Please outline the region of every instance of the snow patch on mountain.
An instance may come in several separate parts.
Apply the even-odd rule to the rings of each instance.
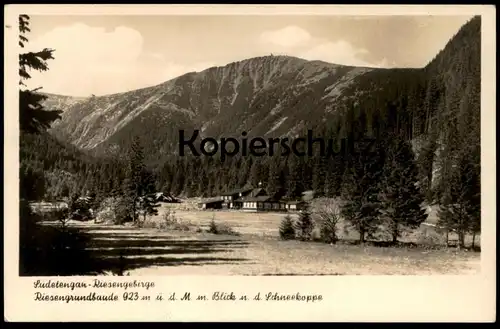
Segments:
[[[283,108],[281,104],[282,103],[278,103],[270,112],[270,115],[273,116],[279,113],[283,110]]]
[[[284,117],[282,118],[275,123],[274,126],[265,134],[267,135],[273,132],[281,126],[288,118],[289,117]]]
[[[233,81],[233,96],[231,101],[231,105],[235,105],[234,104],[238,96],[239,92],[238,93],[238,88],[242,80],[242,78],[241,71],[238,71],[236,76],[234,80]]]
[[[354,68],[349,71],[333,84],[326,88],[325,91],[327,94],[321,98],[324,99],[330,98],[333,100],[337,99],[341,95],[343,90],[349,86],[354,82],[355,78],[368,72],[373,69],[367,68]]]

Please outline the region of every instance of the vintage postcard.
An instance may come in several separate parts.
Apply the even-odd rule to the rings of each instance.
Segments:
[[[493,6],[115,5],[9,5],[5,7],[4,199],[5,321],[386,321],[423,321],[470,322],[495,321],[496,228],[495,181],[495,56],[495,10]]]

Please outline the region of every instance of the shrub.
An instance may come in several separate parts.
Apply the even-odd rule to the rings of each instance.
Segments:
[[[170,208],[166,208],[166,210],[164,214],[163,215],[163,222],[164,222],[166,227],[170,227],[176,225],[174,224],[178,224],[178,220],[175,215],[175,211],[171,210]]]
[[[104,200],[99,207],[96,212],[96,222],[107,223],[113,223],[116,221],[117,213],[116,214],[118,199],[112,197]]]
[[[337,224],[340,219],[340,209],[337,204],[331,203],[333,204],[326,204],[321,207],[317,210],[317,214],[319,218],[320,223],[320,237],[323,242],[332,244],[338,242],[337,228]]]
[[[209,225],[208,233],[215,234],[230,235],[234,235],[238,236],[240,234],[237,232],[228,225],[224,223],[218,224],[215,221],[215,216],[214,214]]]
[[[190,231],[191,229],[191,225],[188,223],[181,222],[177,222],[168,227],[169,228],[172,230],[179,231]]]
[[[295,239],[296,233],[295,234],[294,224],[290,215],[288,213],[283,219],[281,222],[279,230],[280,238],[283,240],[290,240]]]
[[[191,231],[192,224],[188,221],[181,221],[175,217],[175,213],[169,209],[167,209],[167,212],[162,215],[162,221],[144,221],[141,227],[161,229],[163,230],[184,231]]]
[[[68,206],[68,211],[69,219],[80,221],[85,221],[90,220],[94,218],[93,210],[91,209],[95,209],[100,206],[100,202],[96,201],[95,194],[87,198],[81,199],[78,194],[73,194],[70,198]]]
[[[227,224],[223,223],[219,224],[217,224],[217,234],[230,235],[238,236],[240,234],[237,232],[231,227]]]
[[[421,229],[414,234],[414,238],[415,238],[417,244],[421,245],[434,246],[446,246],[446,239],[445,235],[439,233],[434,230],[429,229]]]
[[[218,234],[218,228],[215,222],[215,215],[213,215],[209,226],[208,232],[214,234]]]
[[[133,219],[130,212],[130,200],[127,198],[123,197],[119,197],[116,201],[113,207],[114,217],[114,224],[121,225],[125,224],[124,223],[133,221]]]

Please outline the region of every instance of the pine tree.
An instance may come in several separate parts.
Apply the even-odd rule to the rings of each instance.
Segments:
[[[307,157],[299,157],[299,161],[300,175],[300,180],[302,189],[301,194],[302,196],[302,192],[313,189],[312,188],[313,170],[312,166],[313,166],[312,158],[305,156]]]
[[[266,190],[269,195],[274,196],[279,199],[285,194],[285,186],[286,182],[284,173],[280,166],[279,161],[275,161],[271,160],[271,164],[269,170],[269,175],[268,182]]]
[[[44,197],[46,189],[46,182],[44,173],[42,170],[38,170],[31,167],[25,168],[21,165],[20,172],[20,198],[26,200],[40,200]]]
[[[47,71],[48,69],[47,60],[53,59],[52,54],[53,50],[49,49],[44,49],[39,52],[33,52],[21,53],[19,56],[19,71],[20,79],[19,83],[20,87],[19,92],[19,115],[20,129],[23,134],[21,137],[22,144],[24,137],[29,138],[28,134],[39,134],[45,131],[49,127],[52,122],[60,118],[61,111],[48,111],[44,110],[42,103],[47,97],[38,93],[34,90],[27,89],[24,81],[31,78],[28,70]],[[33,200],[43,198],[46,190],[45,181],[43,171],[31,170],[26,171],[20,166],[20,183],[21,199]],[[28,15],[19,15],[19,46],[23,49],[28,41],[26,34],[30,32]]]
[[[481,183],[480,152],[480,148],[477,147],[472,150],[468,170],[466,190],[467,200],[467,212],[470,220],[469,228],[472,235],[472,248],[475,248],[476,235],[481,233]]]
[[[435,140],[435,137],[431,135],[425,143],[420,151],[417,162],[419,167],[419,171],[421,175],[420,181],[421,185],[424,190],[426,199],[430,205],[433,201],[432,189],[433,171],[433,165],[435,160],[437,144]]]
[[[254,186],[258,186],[259,182],[263,182],[263,183],[267,182],[269,173],[268,172],[262,163],[262,160],[259,158],[253,160],[252,162],[252,166],[250,170],[250,175],[249,180],[251,185]]]
[[[314,161],[312,175],[312,188],[315,192],[315,196],[320,197],[325,195],[325,185],[327,173],[326,169],[328,161],[328,158],[321,156],[317,156],[312,159]]]
[[[44,109],[43,101],[48,97],[37,92],[38,89],[32,90],[27,89],[23,81],[27,80],[31,78],[29,71],[34,70],[42,72],[48,70],[47,61],[54,58],[53,55],[54,50],[46,48],[38,52],[28,52],[19,54],[19,71],[20,79],[19,83],[20,87],[19,94],[19,109],[20,129],[22,132],[35,133],[39,133],[47,130],[54,121],[61,118],[62,111],[49,111]],[[20,39],[19,44],[23,49],[28,41],[26,34],[31,31],[29,27],[29,15],[19,15],[19,35]]]
[[[446,189],[440,203],[438,214],[439,218],[438,225],[443,226],[449,231],[455,231],[458,235],[460,249],[465,247],[465,236],[468,231],[477,232],[480,227],[480,171],[479,166],[476,161],[478,151],[465,152],[460,155],[458,162],[453,168],[446,185]]]
[[[172,180],[171,189],[172,193],[176,196],[181,195],[183,191],[184,184],[186,180],[186,175],[184,166],[184,162],[180,158],[176,163],[174,169],[174,175]]]
[[[341,189],[341,184],[344,172],[344,165],[342,159],[342,155],[338,154],[332,155],[334,156],[326,158],[327,164],[327,168],[326,170],[324,187],[325,191],[325,196],[331,198],[340,195]]]
[[[389,144],[389,150],[386,158],[382,183],[382,190],[380,195],[381,203],[381,212],[387,224],[389,231],[392,236],[392,242],[396,243],[401,234],[402,228],[418,228],[422,222],[426,221],[427,215],[422,206],[424,200],[424,196],[419,187],[418,174],[418,169],[414,160],[414,155],[410,144],[401,138],[394,136]]]
[[[283,240],[291,240],[295,239],[296,234],[295,233],[294,224],[290,215],[288,213],[283,219],[280,224],[279,230],[280,238]]]
[[[297,221],[295,225],[295,230],[299,239],[302,241],[306,241],[310,240],[312,236],[312,232],[314,228],[314,222],[313,222],[309,205],[307,205],[304,209],[300,211],[298,220]]]
[[[238,186],[242,187],[246,185],[248,181],[252,164],[252,162],[251,158],[247,158],[249,159],[243,159],[242,161],[241,170],[238,176]]]
[[[344,202],[342,206],[342,215],[356,230],[359,234],[359,239],[360,243],[364,243],[367,237],[371,237],[376,232],[379,222],[379,202],[378,197],[380,180],[383,166],[383,153],[379,144],[375,143],[368,139],[362,138],[355,145],[354,149],[348,155],[348,164],[344,178],[343,187],[342,191]]]
[[[79,207],[78,203],[79,195],[76,193],[75,193],[71,195],[69,199],[68,208],[69,218],[72,219],[77,216],[79,216],[78,211]]]
[[[210,222],[208,232],[214,234],[218,234],[219,232],[218,227],[215,221],[215,215],[214,213]]]
[[[292,156],[288,159],[289,171],[289,178],[287,184],[287,196],[291,199],[297,199],[301,197],[304,190],[302,179],[301,167],[299,161],[298,157]]]
[[[160,206],[156,200],[155,196],[153,195],[144,195],[146,196],[141,196],[139,199],[138,210],[139,208],[139,214],[142,215],[142,222],[143,224],[146,220],[147,216],[151,216],[158,215],[158,209],[156,209]]]
[[[133,139],[131,148],[128,157],[128,163],[126,177],[123,185],[124,193],[122,206],[125,206],[124,213],[136,223],[138,222],[138,216],[139,202],[140,198],[154,191],[155,181],[153,173],[146,169],[140,138],[136,136]]]

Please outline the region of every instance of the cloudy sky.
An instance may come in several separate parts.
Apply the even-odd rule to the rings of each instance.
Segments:
[[[434,56],[470,17],[465,16],[253,16],[31,16],[30,49],[53,48],[55,59],[49,62],[50,70],[40,74],[34,74],[28,86],[33,87],[43,86],[45,92],[76,96],[105,95],[155,85],[188,72],[199,71],[214,66],[220,66],[247,58],[272,54],[283,54],[311,60],[321,60],[338,64],[377,67],[422,67]]]

